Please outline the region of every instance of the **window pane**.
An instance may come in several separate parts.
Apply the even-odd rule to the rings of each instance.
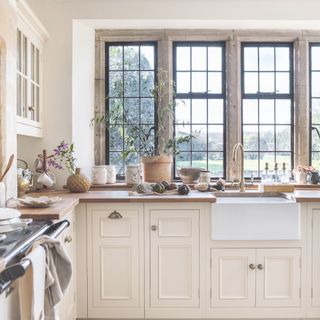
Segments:
[[[259,50],[259,70],[262,71],[270,71],[274,70],[274,48],[272,47],[260,47]]]
[[[247,151],[258,151],[258,126],[252,125],[244,125],[243,128],[243,142],[244,150]]]
[[[312,70],[320,70],[320,46],[315,46],[311,47],[311,64]]]
[[[137,46],[125,46],[124,49],[124,69],[127,70],[139,70],[139,47]]]
[[[175,134],[177,138],[184,137],[190,134],[191,132],[191,127],[188,125],[176,125],[175,128]],[[191,143],[189,142],[184,142],[180,144],[179,143],[179,147],[181,151],[187,151],[191,150]]]
[[[177,72],[176,89],[177,93],[189,93],[190,91],[190,73],[188,72]]]
[[[154,70],[154,46],[141,46],[140,49],[140,66],[142,70]]]
[[[252,99],[244,99],[243,102],[243,123],[245,124],[258,123],[258,100]]]
[[[109,118],[111,124],[123,124],[123,99],[118,99],[120,98],[114,99],[110,98],[112,99],[107,100],[109,101],[109,111],[111,116],[110,119]]]
[[[191,165],[191,154],[188,152],[182,152],[177,156],[175,157],[176,165],[176,170],[177,168],[178,169],[184,167],[190,167]],[[176,176],[178,176],[178,174],[177,170],[176,171]]]
[[[206,170],[207,168],[207,153],[205,152],[193,152],[192,155],[192,166],[195,167],[200,168]]]
[[[123,47],[121,46],[110,46],[109,49],[109,69],[112,70],[122,70],[123,68]]]
[[[192,102],[192,123],[198,124],[203,123],[207,123],[207,100],[201,99],[193,99]]]
[[[311,78],[312,84],[312,93],[311,91],[312,97],[320,97],[320,72],[312,72],[312,80]]]
[[[206,70],[207,68],[207,51],[206,47],[192,47],[192,70]]]
[[[223,158],[224,160],[223,153],[221,152],[209,152],[208,155],[208,169],[211,173],[211,176],[214,177],[223,177],[224,175],[224,167]]]
[[[123,149],[123,139],[117,126],[110,126],[109,131],[109,147],[110,151],[119,151]]]
[[[247,71],[258,71],[258,49],[255,47],[246,47],[244,50],[244,57],[245,55],[244,64],[244,70]]]
[[[276,104],[276,123],[279,124],[290,124],[291,122],[291,100],[279,99],[275,102]]]
[[[252,93],[254,94],[258,92],[258,73],[252,72],[245,72],[244,75],[244,92],[248,94]]]
[[[141,98],[141,105],[140,118],[140,122],[143,124],[153,124],[154,122],[154,99],[152,98]]]
[[[119,97],[123,95],[123,73],[121,72],[109,72],[109,97]]]
[[[224,147],[223,140],[223,126],[221,125],[209,125],[208,128],[208,150],[211,151],[223,151],[223,145]]]
[[[208,100],[208,123],[218,123],[223,124],[224,120],[224,101],[221,99],[212,99]]]
[[[192,149],[196,151],[203,151],[207,149],[207,129],[206,125],[193,125],[192,128],[192,134],[196,136],[197,136],[197,138],[193,138],[192,141]]]
[[[244,172],[245,176],[250,177],[251,177],[252,174],[254,177],[259,176],[259,165],[258,156],[259,156],[258,152],[245,152],[244,157]]]
[[[208,75],[208,93],[221,93],[222,91],[222,74],[219,72],[209,72]]]
[[[209,47],[208,50],[208,70],[213,71],[222,71],[222,48],[218,47]]]
[[[124,74],[124,96],[127,97],[138,97],[139,95],[139,72],[137,71],[125,71]]]
[[[279,151],[290,151],[291,147],[291,127],[289,126],[276,126],[276,150]]]
[[[274,80],[274,73],[272,72],[260,72],[259,76],[260,88],[260,92],[273,92],[275,91]]]
[[[109,155],[109,164],[114,165],[115,165],[116,169],[116,172],[119,174],[124,172],[123,169],[123,160],[120,152],[110,152]]]
[[[275,150],[274,139],[275,139],[274,134],[274,126],[268,125],[260,125],[260,150],[263,151],[271,151]]]
[[[207,80],[206,75],[208,75],[204,72],[192,72],[192,92],[206,92],[207,90]]]
[[[291,171],[293,169],[291,165],[291,153],[289,152],[277,152],[275,161],[279,164],[279,169],[283,169],[282,168],[283,163],[285,163],[286,169],[287,171]]]
[[[125,123],[128,124],[139,123],[139,99],[137,98],[125,98],[124,101],[124,113]]]
[[[312,106],[312,123],[315,124],[320,124],[320,99],[313,99],[311,100]]]
[[[147,97],[151,97],[153,96],[154,82],[154,72],[152,71],[142,71],[144,72],[140,72],[140,95],[143,96]]]
[[[279,71],[289,71],[290,67],[290,52],[289,48],[278,47],[280,48],[276,48],[276,70]]]
[[[260,100],[259,105],[259,119],[260,124],[270,124],[274,123],[274,100],[267,99],[265,100]]]
[[[289,93],[290,91],[290,76],[289,72],[277,72],[276,75],[276,89],[277,93]]]
[[[191,70],[190,53],[190,47],[177,47],[176,52],[177,57],[176,61],[177,69],[178,71],[183,70]]]
[[[189,98],[188,100],[177,99],[175,103],[176,103],[175,108],[175,119],[176,123],[190,123],[190,102]]]

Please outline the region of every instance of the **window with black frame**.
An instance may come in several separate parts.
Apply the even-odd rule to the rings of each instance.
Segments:
[[[173,74],[175,85],[175,108],[174,129],[176,138],[191,133],[196,135],[191,142],[185,143],[181,146],[181,153],[175,157],[175,176],[177,176],[177,169],[181,167],[193,166],[202,168],[210,171],[212,177],[225,177],[225,98],[226,94],[225,89],[225,45],[221,42],[173,42]]]
[[[310,109],[311,125],[310,136],[311,140],[310,145],[310,153],[311,165],[318,169],[320,166],[320,84],[320,43],[311,43],[310,46]]]
[[[270,170],[273,170],[275,163],[278,163],[280,170],[284,162],[288,170],[292,169],[293,161],[293,51],[292,43],[242,43],[242,137],[245,154],[244,168],[246,177],[260,177],[265,167],[265,163],[268,163]]]
[[[106,43],[105,47],[106,67],[106,110],[110,116],[110,123],[106,132],[106,163],[115,165],[117,169],[117,174],[120,175],[124,174],[124,168],[126,164],[137,164],[139,161],[138,153],[132,152],[128,152],[128,157],[124,158],[123,156],[129,149],[124,136],[130,136],[130,130],[136,129],[137,125],[147,131],[155,125],[156,106],[152,92],[154,88],[156,79],[157,57],[157,47],[155,42],[130,42],[120,43]],[[150,149],[155,146],[155,139],[153,135],[148,141]],[[134,143],[140,144],[140,140]]]

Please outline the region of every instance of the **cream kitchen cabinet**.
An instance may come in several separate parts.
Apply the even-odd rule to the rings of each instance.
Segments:
[[[144,293],[143,286],[144,282],[143,257],[143,206],[139,204],[87,204],[87,216],[88,236],[87,240],[88,252],[88,318],[143,318],[144,314]]]
[[[145,266],[146,270],[146,300],[146,317],[155,318],[163,318],[171,316],[185,318],[196,317],[203,317],[203,312],[202,305],[204,298],[201,269],[204,263],[200,258],[201,253],[200,246],[201,238],[200,233],[201,213],[204,218],[204,213],[201,206],[181,204],[155,204],[145,206],[145,230],[146,256]]]
[[[38,137],[42,137],[43,101],[42,102],[43,90],[43,62],[42,64],[44,44],[48,37],[48,33],[40,22],[28,6],[25,1],[17,1],[18,17],[17,24],[18,28],[17,33],[17,104],[16,108],[17,120],[17,134]]]
[[[300,267],[301,263],[301,253],[300,249],[293,248],[253,249],[227,249],[212,249],[211,281],[211,288],[212,294],[211,307],[234,308],[240,307],[275,308],[300,307],[301,273]]]
[[[65,217],[70,223],[69,227],[60,235],[58,239],[59,239],[64,247],[70,258],[72,263],[72,275],[69,286],[64,296],[62,301],[58,304],[59,315],[61,320],[71,320],[76,318],[76,245],[75,241],[76,237],[75,228],[75,212],[73,211]]]
[[[320,308],[320,208],[312,209],[311,213],[312,225],[312,253],[311,255],[312,259],[311,263],[312,267],[311,290],[311,306],[315,308]]]

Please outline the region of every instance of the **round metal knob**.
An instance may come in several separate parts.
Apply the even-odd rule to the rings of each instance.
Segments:
[[[151,228],[152,231],[156,231],[157,230],[157,226],[156,225],[152,225]]]
[[[69,235],[70,236],[66,236],[64,240],[65,243],[70,243],[72,241],[72,237]]]
[[[257,266],[259,270],[263,270],[264,268],[262,264],[258,264],[258,266]]]
[[[254,264],[250,264],[249,267],[251,270],[255,270],[256,266]]]

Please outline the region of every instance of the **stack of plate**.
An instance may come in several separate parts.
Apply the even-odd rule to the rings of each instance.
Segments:
[[[18,230],[25,227],[31,222],[32,222],[32,219],[22,219],[20,218],[21,214],[18,210],[11,208],[0,208],[0,233],[4,233],[13,231]]]

